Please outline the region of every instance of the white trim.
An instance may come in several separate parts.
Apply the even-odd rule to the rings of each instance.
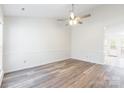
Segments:
[[[71,59],[80,60],[78,61],[83,61],[87,62],[92,63],[103,65],[107,65],[104,63],[100,63],[92,61],[91,60],[78,58],[70,57]]]
[[[1,86],[4,74],[3,69],[0,73],[0,88]]]

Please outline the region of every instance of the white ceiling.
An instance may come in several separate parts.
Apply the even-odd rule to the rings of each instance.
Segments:
[[[3,11],[5,16],[27,16],[40,17],[44,17],[55,18],[66,17],[69,13],[70,8],[71,10],[71,4],[4,4],[3,7]],[[98,6],[99,5],[91,4],[76,4],[75,7],[75,12],[78,14],[86,11],[93,8],[94,7]],[[25,11],[22,11],[21,8],[25,8]]]

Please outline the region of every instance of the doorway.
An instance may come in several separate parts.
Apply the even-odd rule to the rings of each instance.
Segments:
[[[110,26],[105,29],[105,33],[104,46],[104,52],[105,60],[105,64],[119,67],[124,68],[124,23],[123,25],[121,24],[122,25]]]

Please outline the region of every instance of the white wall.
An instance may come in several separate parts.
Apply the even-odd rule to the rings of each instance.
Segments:
[[[100,28],[98,24],[97,26],[99,27],[95,28],[94,25],[87,25],[85,26],[84,24],[84,27],[79,27],[79,28],[77,27],[73,28],[72,35],[72,50],[71,54],[72,53],[71,57],[77,59],[86,61],[91,62],[97,63],[102,62],[103,62],[103,44],[104,38],[103,40],[104,34],[101,27]]]
[[[3,23],[3,15],[2,6],[0,4],[0,23],[4,24]]]
[[[2,10],[0,5],[0,71],[2,68],[2,56],[1,58],[2,54],[2,24],[3,20],[2,17],[3,19],[2,14]]]
[[[70,29],[56,22],[58,21],[50,19],[45,19],[29,17],[5,17],[4,36],[4,59],[3,57],[4,63],[4,68],[5,72],[9,72],[35,66],[42,65],[48,63],[57,61],[67,59],[70,57]]]
[[[3,52],[2,54],[3,41],[2,43],[3,39],[3,33],[2,35],[3,31],[3,20],[2,7],[0,5],[0,86],[1,84],[4,72],[3,71],[3,65],[2,56]]]
[[[72,49],[71,53],[71,57],[76,59],[85,60],[91,62],[103,64],[104,62],[104,32],[105,32],[104,30],[111,25],[122,24],[124,23],[124,14],[123,9],[124,11],[124,5],[103,5],[99,7],[97,7],[85,13],[91,13],[92,17],[86,20],[85,20],[83,25],[75,26],[72,29],[72,36],[71,49]]]
[[[3,67],[2,56],[2,42],[3,44],[2,39],[2,24],[0,24],[0,73],[2,69],[3,71]]]

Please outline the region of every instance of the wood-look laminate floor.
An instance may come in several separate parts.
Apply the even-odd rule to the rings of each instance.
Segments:
[[[120,87],[124,87],[124,69],[114,67],[106,66],[98,64],[90,63],[82,61],[72,59],[68,59],[68,60],[52,63],[45,65],[28,69],[5,74],[4,79],[2,83],[2,87],[5,88],[9,87],[10,88],[69,88],[107,88],[116,87],[114,88]]]

